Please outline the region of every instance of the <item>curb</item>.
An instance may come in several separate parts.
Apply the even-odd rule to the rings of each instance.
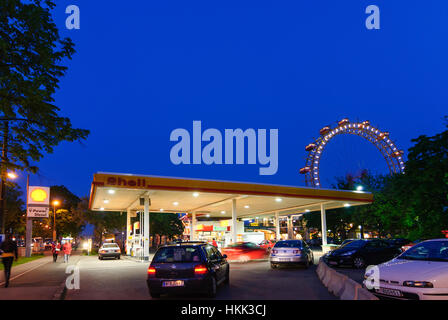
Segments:
[[[335,271],[335,270],[331,268],[320,257],[316,272],[318,277],[324,286],[327,287],[328,291],[332,293],[337,297],[338,297],[342,300],[379,300],[376,296],[364,288],[358,283],[344,275]]]

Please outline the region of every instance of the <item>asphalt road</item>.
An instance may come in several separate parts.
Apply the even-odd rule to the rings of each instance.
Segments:
[[[219,286],[216,299],[262,299],[293,300],[304,299],[308,300],[317,299],[336,299],[320,282],[316,274],[316,265],[306,269],[300,267],[296,268],[284,268],[271,270],[267,261],[244,263],[231,263],[230,286]],[[65,299],[70,300],[87,300],[104,299],[109,300],[122,299],[143,300],[150,299],[146,285],[146,272],[148,264],[127,259],[115,260],[99,260],[95,257],[80,257],[77,263],[80,273],[80,290],[68,290]],[[204,296],[187,296],[163,297],[160,299],[206,299]]]

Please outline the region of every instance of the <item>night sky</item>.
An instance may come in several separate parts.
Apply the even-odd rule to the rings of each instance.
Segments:
[[[74,126],[91,130],[89,138],[83,143],[63,143],[39,163],[40,173],[31,177],[31,185],[65,185],[78,196],[88,195],[93,174],[99,171],[295,185],[304,185],[304,177],[297,172],[304,165],[306,154],[304,147],[319,135],[319,129],[346,117],[352,120],[369,120],[380,129],[391,132],[391,138],[405,151],[412,145],[410,140],[422,134],[432,135],[444,129],[442,117],[447,114],[448,36],[448,2],[444,1],[236,1],[124,1],[58,0],[54,16],[62,36],[70,36],[76,44],[76,53],[71,61],[65,63],[70,67],[55,97],[62,114],[71,118]],[[279,129],[279,169],[276,175],[259,176],[259,165],[172,165],[169,155],[173,142],[169,141],[171,130],[185,128],[191,132],[193,120],[201,120],[203,128],[230,129]],[[375,147],[358,137],[336,137],[327,148],[321,163],[321,180],[324,186],[330,186],[335,177],[367,168],[376,173],[387,173],[386,164]],[[81,30],[65,30],[65,7],[70,4],[77,4],[81,11]],[[372,3],[380,7],[381,13],[381,30],[367,30],[365,26],[365,8]]]

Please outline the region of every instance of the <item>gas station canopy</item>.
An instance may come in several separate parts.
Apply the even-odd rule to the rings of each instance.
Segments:
[[[367,192],[355,191],[347,191],[261,184],[191,179],[111,173],[96,173],[93,179],[90,196],[89,208],[94,211],[112,211],[143,210],[143,204],[139,198],[150,197],[150,211],[185,213],[196,213],[198,217],[205,214],[207,217],[226,218],[232,217],[232,202],[236,200],[236,214],[238,218],[271,215],[277,212],[282,215],[294,214],[321,210],[321,205],[328,209],[367,204],[373,202],[373,195]]]

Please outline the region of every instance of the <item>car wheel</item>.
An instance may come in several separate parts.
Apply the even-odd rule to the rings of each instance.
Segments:
[[[314,265],[314,256],[312,253],[310,261],[310,265]]]
[[[353,263],[354,267],[358,269],[360,269],[364,267],[365,265],[365,260],[361,257],[355,257]]]
[[[121,259],[121,256],[118,256],[117,259]]]
[[[152,298],[160,298],[160,293],[157,293],[150,291],[150,294]]]
[[[271,263],[271,267],[272,269],[276,269],[278,267],[275,263]]]
[[[209,288],[207,296],[210,298],[212,298],[216,297],[217,285],[216,280],[214,276],[212,276],[210,282]]]

